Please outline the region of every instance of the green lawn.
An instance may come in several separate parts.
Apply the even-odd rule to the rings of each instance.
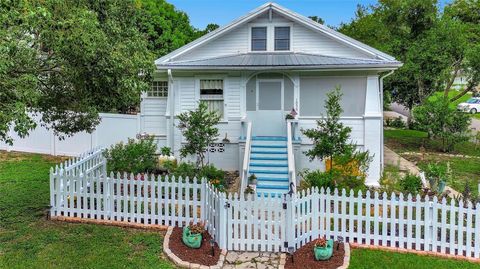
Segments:
[[[49,202],[49,189],[48,174],[49,168],[60,159],[33,154],[7,153],[0,151],[0,268],[136,268],[174,268],[162,255],[162,234],[155,232],[149,232],[140,230],[85,224],[74,224],[55,221],[49,221],[45,219]],[[351,268],[435,268],[439,269],[462,268],[479,268],[479,264],[473,264],[461,261],[449,260],[407,254],[359,249],[352,250]]]
[[[476,158],[451,157],[442,155],[441,146],[439,141],[429,141],[425,132],[410,130],[403,130],[398,129],[394,130],[385,130],[385,144],[387,146],[407,159],[415,163],[421,168],[425,168],[428,163],[435,162],[450,163],[456,181],[450,186],[459,191],[463,191],[466,182],[468,182],[472,190],[476,192],[478,189],[478,184],[480,180],[480,159]],[[453,154],[460,154],[474,156],[480,156],[480,147],[475,147],[474,143],[466,142],[456,146]],[[407,152],[419,152],[423,142],[428,153],[424,160],[420,156],[401,154]]]
[[[448,259],[443,259],[435,257],[415,255],[416,254],[407,254],[365,249],[353,249],[349,269],[373,269],[377,268],[382,269],[403,269],[407,268],[412,269],[428,269],[432,268],[439,269],[445,268],[446,269],[461,269],[480,268],[480,264],[470,263],[470,262]]]
[[[45,217],[49,203],[49,169],[58,159],[32,154],[7,153],[0,151],[0,268],[174,268],[162,255],[162,234],[132,229],[83,224],[73,224],[54,221],[47,221]]]

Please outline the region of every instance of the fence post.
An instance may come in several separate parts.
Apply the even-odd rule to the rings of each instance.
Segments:
[[[227,245],[227,212],[230,206],[230,201],[226,199],[225,193],[219,193],[219,200],[218,198],[219,204],[218,208],[219,210],[219,220],[218,227],[219,231],[218,232],[219,238],[217,238],[218,246],[219,244],[220,249],[226,249]]]
[[[56,192],[57,191],[55,188],[55,178],[53,174],[54,172],[53,168],[54,167],[50,168],[50,210],[49,215],[50,213],[50,217],[54,216],[57,209],[56,208],[55,198]]]
[[[425,251],[432,251],[433,249],[433,239],[434,235],[433,224],[433,205],[434,207],[433,202],[429,202],[428,196],[426,196],[425,201],[425,205],[428,209],[428,214],[426,211],[425,214]]]
[[[295,248],[295,240],[294,235],[295,231],[294,216],[294,208],[295,194],[291,193],[287,194],[284,194],[284,199],[283,208],[285,211],[285,234],[284,251],[288,251],[288,248],[293,247]]]
[[[205,213],[207,209],[207,199],[206,195],[207,183],[205,178],[203,177],[201,178],[200,195],[201,207],[200,214],[200,218],[204,223],[206,220],[206,213]],[[210,222],[209,225],[211,225]]]

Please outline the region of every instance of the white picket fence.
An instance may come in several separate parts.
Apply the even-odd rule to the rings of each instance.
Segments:
[[[57,216],[114,221],[147,225],[169,225],[181,226],[202,221],[221,248],[232,250],[263,251],[287,251],[289,246],[295,249],[321,236],[362,244],[443,253],[476,258],[480,257],[480,204],[474,207],[471,203],[439,201],[418,197],[372,193],[352,193],[313,189],[285,196],[281,198],[219,193],[205,180],[175,178],[119,174],[107,176],[101,149],[96,149],[74,160],[69,161],[51,170],[51,216]]]

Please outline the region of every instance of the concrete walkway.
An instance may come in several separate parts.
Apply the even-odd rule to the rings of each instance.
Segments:
[[[268,252],[243,252],[229,251],[226,256],[224,264],[222,268],[229,269],[240,268],[265,269],[282,268],[285,263],[285,254]]]
[[[384,147],[384,161],[385,165],[389,165],[398,166],[400,171],[405,173],[409,172],[408,173],[416,175],[420,175],[420,169],[413,163],[407,160],[398,154],[387,147]],[[461,194],[457,191],[446,185],[445,190],[450,198],[457,198]]]

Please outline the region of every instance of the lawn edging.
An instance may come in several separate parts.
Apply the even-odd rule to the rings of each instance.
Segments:
[[[126,228],[133,228],[147,230],[168,231],[169,226],[161,225],[144,224],[140,223],[134,223],[118,221],[107,220],[87,219],[75,217],[53,216],[49,218],[54,221],[61,221],[73,223],[92,224],[104,225],[109,226],[114,226]]]
[[[376,250],[393,252],[403,254],[407,253],[410,254],[414,254],[422,256],[428,256],[440,258],[460,260],[471,262],[475,263],[480,264],[480,260],[472,257],[468,257],[437,252],[430,251],[426,251],[411,249],[406,249],[394,247],[384,246],[364,245],[356,243],[350,243],[351,247],[352,248]]]
[[[170,250],[169,245],[170,237],[172,234],[174,226],[169,226],[165,235],[163,243],[163,251],[164,253],[168,258],[170,260],[176,265],[183,268],[208,269],[218,269],[222,268],[227,252],[225,249],[220,252],[220,256],[218,261],[216,265],[210,266],[203,265],[189,262],[181,260],[181,259]]]

